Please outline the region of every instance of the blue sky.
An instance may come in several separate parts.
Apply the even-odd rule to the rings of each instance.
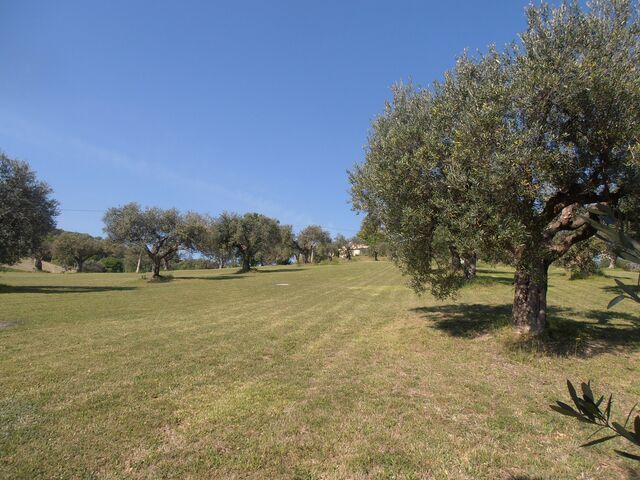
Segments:
[[[357,231],[361,218],[350,210],[346,170],[362,159],[371,120],[382,110],[392,84],[404,80],[426,85],[441,77],[465,48],[476,51],[492,43],[503,46],[524,29],[527,0],[389,1],[360,0],[324,1],[142,1],[136,0],[31,2],[0,2],[0,148],[11,157],[26,160],[52,188],[63,209],[57,224],[64,229],[102,235],[102,210],[132,201],[149,206],[172,207],[209,213],[258,211],[300,228],[313,222],[351,237]]]

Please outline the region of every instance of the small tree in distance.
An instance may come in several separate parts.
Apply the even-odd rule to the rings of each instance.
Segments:
[[[222,245],[231,250],[241,259],[241,272],[248,272],[257,259],[273,253],[274,249],[280,244],[281,236],[279,221],[257,213],[247,213],[241,216],[236,214],[224,213],[218,219],[217,224]]]
[[[303,261],[305,263],[313,263],[318,253],[323,250],[331,244],[331,234],[318,225],[310,225],[302,230],[298,235],[297,239],[297,243],[302,255]]]
[[[54,238],[53,244],[53,257],[56,262],[67,268],[76,268],[78,272],[83,272],[84,262],[92,257],[100,254],[103,250],[103,243],[101,239],[93,237],[87,234],[74,232],[64,232]]]
[[[369,254],[373,257],[375,261],[378,261],[378,256],[384,254],[386,251],[386,235],[380,219],[371,214],[367,214],[363,220],[361,226],[358,236],[369,248]]]

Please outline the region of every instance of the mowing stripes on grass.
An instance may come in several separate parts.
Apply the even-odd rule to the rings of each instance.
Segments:
[[[637,379],[640,338],[638,318],[630,303],[606,313],[611,278],[569,281],[561,270],[551,271],[551,324],[556,335],[574,336],[553,339],[555,348],[512,348],[519,341],[505,324],[513,294],[508,268],[484,268],[476,285],[464,289],[456,301],[441,302],[412,294],[393,265],[386,262],[353,262],[338,265],[266,268],[240,275],[222,271],[175,272],[172,282],[150,284],[131,274],[0,274],[0,325],[12,323],[0,332],[0,478],[592,478],[625,478],[633,464],[607,454],[606,449],[578,450],[574,424],[547,411],[547,403],[564,395],[565,377],[591,378],[601,389],[621,392],[617,400],[622,410],[640,397]],[[567,347],[579,334],[587,345],[577,350]]]

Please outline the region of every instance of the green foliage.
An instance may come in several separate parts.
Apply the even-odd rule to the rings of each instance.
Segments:
[[[259,260],[268,258],[273,255],[274,250],[281,244],[281,232],[278,220],[256,213],[248,213],[242,216],[236,214],[224,213],[217,219],[217,226],[221,242],[224,248],[234,252],[236,256],[242,259],[241,271],[246,272]]]
[[[216,262],[206,259],[200,259],[189,258],[185,259],[182,259],[172,265],[172,270],[188,270],[211,269],[215,269],[220,268],[220,265]]]
[[[318,262],[323,259],[329,257],[331,253],[331,234],[318,225],[310,225],[303,229],[298,235],[296,240],[298,249],[302,255],[304,263],[311,263]]]
[[[369,255],[378,261],[378,256],[387,254],[387,239],[383,224],[376,216],[370,213],[363,219],[358,236],[369,248]]]
[[[630,430],[626,428],[635,410],[636,406],[632,408],[627,416],[624,424],[611,420],[612,406],[612,394],[605,403],[605,396],[601,396],[596,400],[597,396],[593,393],[590,382],[581,384],[581,395],[578,394],[576,389],[568,379],[567,385],[570,396],[575,408],[561,401],[557,401],[555,405],[550,405],[551,409],[563,415],[575,418],[581,422],[601,427],[590,436],[594,436],[605,428],[612,433],[585,443],[580,447],[587,447],[606,442],[618,438],[623,439],[640,448],[640,415],[636,415]],[[640,455],[615,449],[616,454],[635,461],[640,461]]]
[[[82,272],[89,273],[103,273],[107,272],[107,268],[105,266],[101,261],[97,261],[93,259],[88,259],[83,265]]]
[[[593,236],[588,240],[572,246],[569,250],[558,262],[559,265],[569,270],[571,279],[582,279],[592,275],[601,273],[600,266],[596,258],[606,253],[606,248],[603,242]]]
[[[185,217],[175,209],[164,210],[159,208],[151,208],[141,209],[137,203],[130,203],[122,207],[110,208],[104,216],[105,230],[112,242],[134,249],[140,249],[146,252],[152,263],[154,277],[158,277],[160,273],[161,262],[174,256],[180,249],[189,247],[198,225],[190,216]]]
[[[0,152],[0,263],[12,264],[40,247],[45,236],[55,228],[55,217],[58,213],[58,202],[50,197],[52,191],[46,183],[39,181],[26,162],[11,159]]]
[[[202,216],[195,214],[191,214],[191,224],[194,225],[192,237],[192,247],[218,266],[222,267],[228,264],[231,259],[234,255],[233,247],[229,245],[227,240],[222,236],[223,230],[223,226],[220,220],[207,216]]]
[[[295,236],[293,232],[293,227],[290,225],[279,225],[280,234],[280,238],[278,242],[270,252],[262,257],[263,264],[271,264],[286,265],[290,264],[292,258],[296,252],[296,247]]]
[[[103,243],[101,239],[95,238],[87,234],[72,232],[64,232],[54,238],[53,245],[53,260],[57,263],[67,268],[76,268],[78,272],[82,272],[86,261],[91,257],[98,255],[103,251]]]
[[[616,216],[614,210],[606,205],[599,205],[590,209],[591,213],[599,217],[599,221],[591,218],[586,219],[598,233],[598,237],[612,245],[613,251],[624,260],[640,265],[640,243],[626,234],[622,229],[620,224],[615,222]],[[612,299],[608,305],[609,309],[627,298],[640,304],[640,273],[639,273],[636,287],[627,285],[618,279],[614,279],[619,289],[620,294]]]
[[[114,257],[106,257],[101,259],[100,258],[100,262],[103,266],[107,272],[115,273],[119,273],[124,272],[124,263],[123,259]]]
[[[481,252],[484,260],[504,262],[517,268],[523,295],[516,296],[520,306],[545,305],[546,298],[529,299],[528,295],[546,295],[546,269],[576,244],[594,235],[594,229],[579,216],[585,206],[598,202],[610,204],[635,203],[640,197],[640,165],[634,156],[640,134],[639,31],[636,2],[622,0],[594,2],[591,10],[584,11],[576,1],[554,8],[545,4],[527,9],[528,26],[520,45],[514,44],[501,52],[493,48],[475,59],[464,54],[440,82],[425,90],[399,84],[393,88],[393,99],[373,123],[364,164],[356,165],[350,173],[353,207],[376,217],[382,223],[397,261],[418,292],[428,287],[438,298],[453,295],[464,283],[464,276],[451,265],[447,242],[436,242],[437,238],[453,239],[459,252]],[[529,322],[544,316],[544,309],[526,315]]]

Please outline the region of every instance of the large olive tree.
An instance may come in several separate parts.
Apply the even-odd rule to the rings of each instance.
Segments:
[[[190,247],[192,235],[192,226],[182,214],[175,209],[147,208],[143,209],[136,203],[130,203],[120,207],[111,208],[106,212],[103,220],[105,224],[104,230],[111,241],[130,247],[140,248],[146,252],[152,263],[153,278],[160,278],[160,270],[163,261],[172,257],[182,248]]]
[[[636,154],[640,132],[640,82],[638,5],[630,0],[602,0],[593,2],[590,10],[582,10],[577,2],[568,2],[555,9],[545,4],[527,9],[528,27],[519,41],[502,52],[493,49],[478,58],[462,57],[442,81],[425,90],[403,85],[395,88],[393,100],[373,123],[365,161],[350,173],[354,208],[375,214],[380,218],[399,262],[418,291],[428,286],[440,298],[453,293],[465,280],[451,265],[449,247],[452,240],[459,251],[481,251],[484,259],[509,263],[516,268],[513,322],[520,329],[538,334],[546,325],[547,274],[549,266],[576,244],[594,235],[595,230],[584,218],[586,207],[597,202],[613,206],[636,203],[640,192],[640,167]]]
[[[47,184],[37,179],[34,173],[26,162],[11,159],[0,152],[0,263],[13,264],[21,258],[32,253],[38,249],[46,235],[55,228],[55,217],[58,213],[58,202],[51,198],[51,190]]]
[[[262,258],[272,254],[281,242],[281,232],[278,220],[256,213],[247,213],[241,216],[236,214],[223,213],[217,220],[217,225],[219,237],[225,248],[231,249],[241,260],[241,272],[247,272],[258,258]]]

